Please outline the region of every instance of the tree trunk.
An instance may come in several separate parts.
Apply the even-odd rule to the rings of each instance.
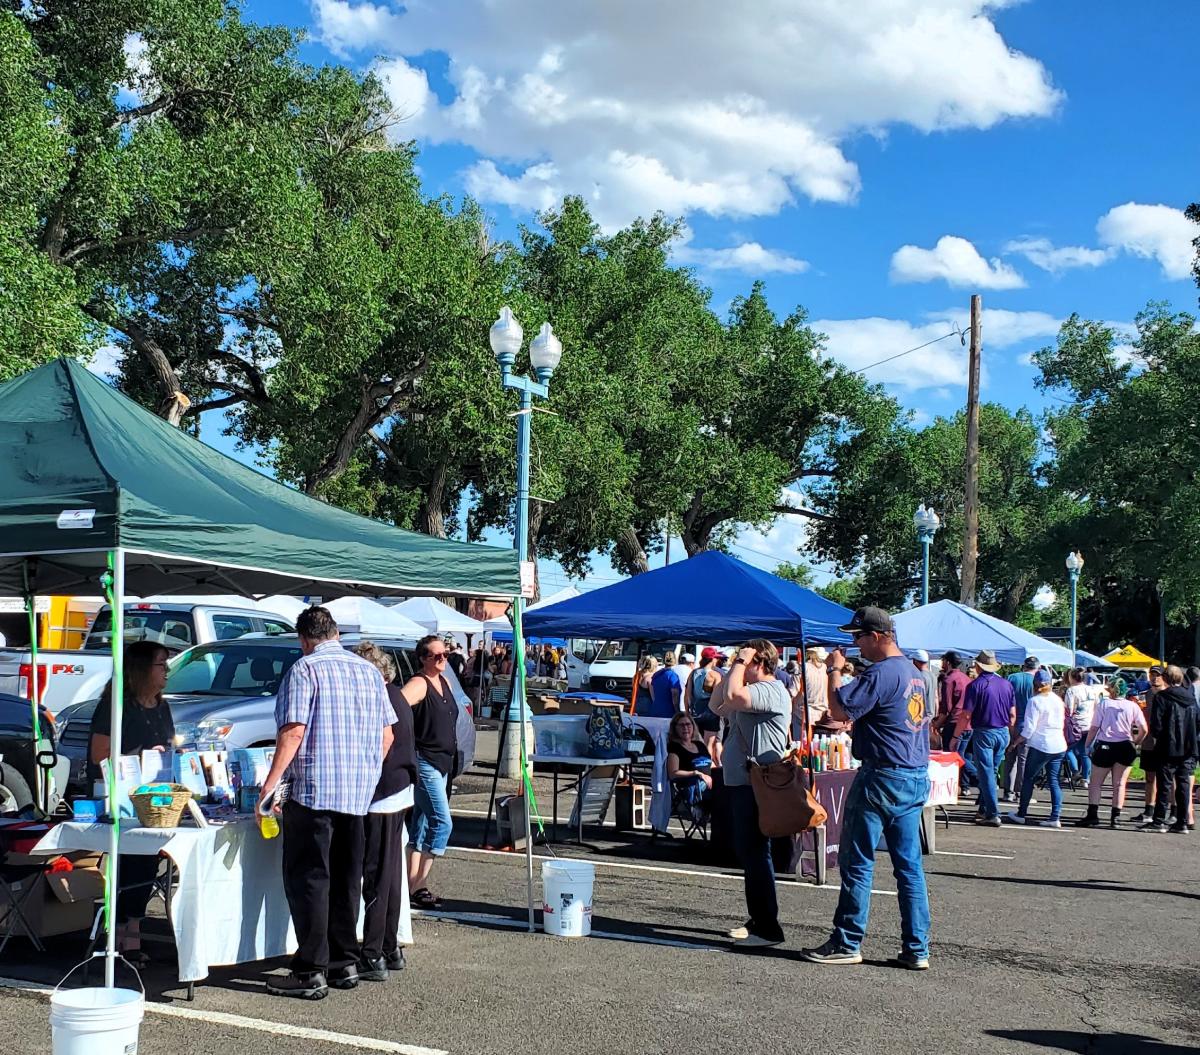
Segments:
[[[178,427],[192,401],[181,392],[178,376],[161,346],[153,337],[132,320],[113,316],[107,306],[95,302],[84,305],[85,312],[100,322],[124,334],[141,356],[145,359],[156,379],[161,396],[155,412],[172,425]]]
[[[1006,591],[1000,613],[1000,618],[1010,623],[1014,621],[1023,599],[1024,595],[1028,588],[1030,577],[1029,573],[1021,573]]]
[[[416,519],[416,530],[437,538],[446,538],[444,508],[448,466],[447,460],[443,459],[435,463],[430,480],[426,487]]]
[[[615,547],[622,567],[629,569],[630,574],[641,574],[649,571],[648,557],[633,525],[628,523],[620,532],[615,540]]]
[[[718,514],[710,514],[707,516],[698,518],[691,524],[686,524],[681,531],[681,537],[689,558],[706,551],[710,548],[713,531],[722,522]]]

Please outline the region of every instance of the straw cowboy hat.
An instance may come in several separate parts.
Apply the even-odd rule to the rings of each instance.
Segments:
[[[985,671],[994,672],[999,669],[1000,664],[993,650],[985,649],[979,652],[974,660],[976,666]]]

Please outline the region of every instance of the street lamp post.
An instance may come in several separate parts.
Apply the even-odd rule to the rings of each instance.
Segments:
[[[516,358],[521,349],[524,335],[523,329],[509,307],[505,305],[489,333],[490,345],[500,367],[503,387],[519,392],[520,407],[517,416],[517,485],[514,544],[522,569],[528,559],[528,522],[532,397],[548,398],[548,383],[561,358],[562,348],[549,323],[544,323],[530,345],[529,355],[537,380],[514,373]],[[530,816],[533,800],[531,777],[526,750],[527,724],[530,716],[526,698],[526,678],[523,627],[524,596],[519,594],[513,601],[513,623],[515,700],[519,715],[520,767],[524,798],[528,923],[530,932],[535,929],[533,890],[533,864]]]
[[[920,503],[912,519],[922,548],[922,573],[921,604],[926,605],[929,601],[929,580],[930,548],[934,537],[940,525],[940,518],[933,508]]]
[[[1071,551],[1065,561],[1070,583],[1070,646],[1073,658],[1076,651],[1077,625],[1077,588],[1080,572],[1084,564],[1084,559],[1078,551]]]

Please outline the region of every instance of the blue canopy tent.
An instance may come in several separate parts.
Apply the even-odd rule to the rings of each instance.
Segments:
[[[1084,669],[1097,670],[1117,670],[1117,665],[1103,658],[1081,649],[1077,649],[1075,653],[1076,665]]]
[[[547,644],[556,647],[566,647],[567,643],[566,638],[533,636],[526,634],[525,641],[530,644],[539,645]],[[510,631],[497,631],[491,634],[491,641],[498,643],[512,643],[514,634]]]
[[[837,628],[850,620],[852,612],[818,594],[720,552],[711,551],[526,614],[525,632],[540,635],[582,636],[615,640],[680,640],[734,645],[756,637],[765,637],[778,645],[796,645],[802,642],[846,645],[851,639]]]
[[[897,614],[893,617],[898,645],[907,652],[920,648],[929,652],[932,657],[951,650],[968,659],[984,649],[990,649],[1003,664],[1020,664],[1029,656],[1035,656],[1044,663],[1064,667],[1074,666],[1074,656],[1070,650],[1012,624],[948,599],[944,599]]]

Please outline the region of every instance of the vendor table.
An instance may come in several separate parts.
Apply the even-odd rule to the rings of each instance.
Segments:
[[[188,984],[190,997],[193,984],[207,977],[211,967],[244,963],[290,954],[297,948],[282,879],[282,837],[263,839],[255,817],[244,817],[224,823],[210,823],[207,827],[143,828],[134,819],[122,820],[119,841],[120,854],[155,856],[163,853],[178,877],[177,887],[167,898],[169,920],[177,946],[179,980]],[[67,822],[53,828],[36,846],[32,852],[47,855],[76,851],[108,852],[109,824]],[[408,897],[406,868],[397,940],[404,944],[412,944],[411,912]]]
[[[529,759],[536,765],[552,767],[553,788],[552,797],[552,840],[557,842],[558,801],[561,791],[577,791],[577,804],[575,812],[578,816],[576,842],[583,843],[584,812],[583,805],[589,775],[595,770],[626,766],[630,764],[630,756],[606,759],[578,756],[563,756],[534,753]],[[560,788],[559,777],[563,769],[578,770],[578,775]]]

